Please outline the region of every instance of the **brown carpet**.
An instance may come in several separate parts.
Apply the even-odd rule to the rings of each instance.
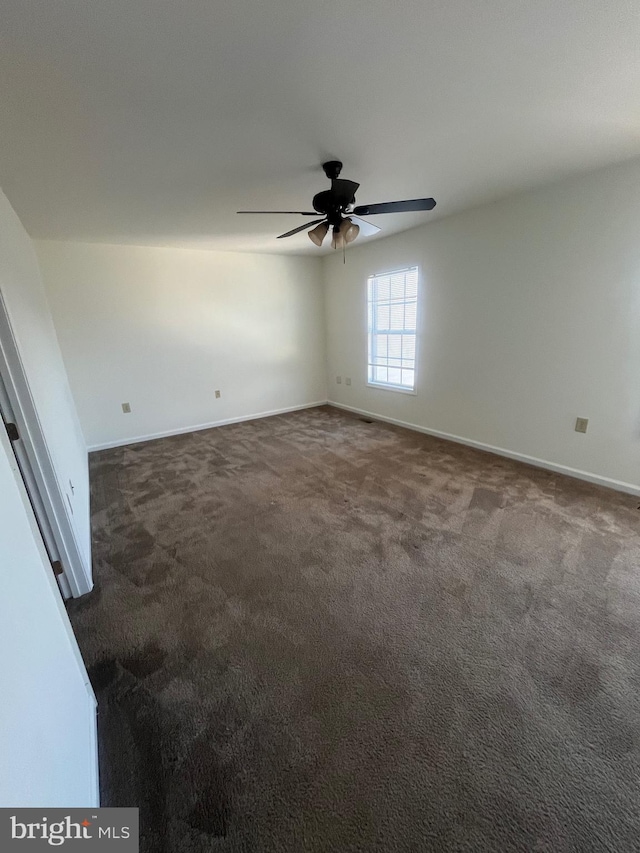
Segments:
[[[457,445],[322,408],[96,453],[91,459],[96,590],[69,608],[98,696],[103,806],[141,806],[142,851],[232,851],[238,853],[321,851],[640,851],[640,516],[635,499]]]

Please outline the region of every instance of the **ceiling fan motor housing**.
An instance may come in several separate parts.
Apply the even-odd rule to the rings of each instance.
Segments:
[[[315,195],[312,202],[314,209],[320,213],[325,214],[330,224],[339,223],[341,216],[341,208],[337,203],[334,195],[331,190],[326,190]]]
[[[343,165],[341,161],[326,161],[322,166],[326,176],[332,183],[331,189],[316,194],[313,199],[313,206],[316,211],[325,215],[330,225],[335,228],[339,227],[346,209],[355,203],[355,192],[359,185],[353,181],[340,180],[339,176]]]

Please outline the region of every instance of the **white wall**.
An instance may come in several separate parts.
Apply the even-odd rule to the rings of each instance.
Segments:
[[[308,258],[40,241],[36,245],[56,327],[83,429],[90,448],[127,442],[131,440],[318,402],[326,400],[323,297],[320,259]],[[121,403],[130,402],[132,414],[122,414]],[[215,389],[220,389],[222,398],[215,400]]]
[[[616,481],[640,487],[640,162],[636,161],[549,186],[347,251],[346,266],[338,255],[325,258],[329,399],[338,403]],[[415,264],[421,267],[423,282],[416,397],[366,386],[366,279],[369,274]],[[586,436],[573,431],[576,416],[590,418]],[[343,382],[347,375],[353,380],[349,388]],[[336,385],[336,375],[342,375],[343,385]]]
[[[0,286],[22,362],[61,493],[67,497],[73,513],[67,513],[85,569],[86,576],[91,579],[91,553],[88,467],[87,451],[62,359],[33,244],[5,196],[0,191]],[[75,489],[70,489],[69,480]]]
[[[74,807],[98,805],[96,753],[95,701],[50,567],[4,430],[0,430],[0,647],[0,807]]]

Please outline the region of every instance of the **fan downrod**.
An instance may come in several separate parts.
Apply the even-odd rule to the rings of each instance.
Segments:
[[[340,174],[343,164],[341,161],[334,160],[328,161],[322,164],[322,167],[324,171],[326,176],[329,180],[333,180],[338,178]]]

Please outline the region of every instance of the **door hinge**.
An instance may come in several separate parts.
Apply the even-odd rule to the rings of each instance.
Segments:
[[[52,561],[51,565],[55,576],[57,577],[62,574],[63,574],[63,568],[61,563],[58,559],[58,561]]]
[[[18,429],[15,423],[10,422],[5,424],[6,430],[10,441],[13,442],[17,441],[20,437]]]

